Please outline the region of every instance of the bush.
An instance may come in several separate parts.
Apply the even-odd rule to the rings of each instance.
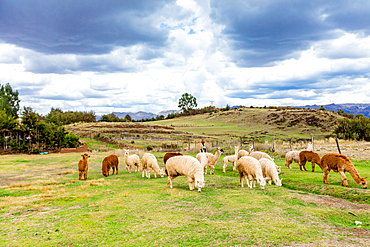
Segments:
[[[335,130],[334,129],[334,133],[338,135],[339,138],[349,140],[347,139],[356,140],[361,140],[370,141],[370,121],[369,119],[365,117],[360,115],[360,116],[352,119],[348,118],[340,119],[338,120],[338,124]]]
[[[149,151],[153,150],[153,147],[150,145],[149,145],[145,148]]]
[[[79,137],[73,134],[74,133],[70,133],[66,135],[63,142],[62,146],[68,148],[76,148],[78,147],[80,143],[79,141]]]

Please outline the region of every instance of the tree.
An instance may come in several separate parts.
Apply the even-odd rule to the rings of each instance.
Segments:
[[[22,124],[26,126],[30,129],[35,129],[39,121],[40,116],[30,107],[24,107],[22,114]]]
[[[47,115],[46,117],[46,121],[49,123],[53,123],[58,125],[59,123],[64,122],[63,112],[62,110],[58,108],[54,108],[52,107],[50,111]]]
[[[324,111],[326,111],[325,107],[322,105],[321,106],[319,110]]]
[[[132,121],[132,119],[130,115],[128,114],[127,114],[124,119],[125,119],[130,122]]]
[[[113,113],[109,113],[111,114],[107,114],[103,115],[99,121],[102,122],[125,122],[125,120],[121,118],[120,118]]]
[[[19,94],[18,91],[13,91],[13,90],[9,83],[4,86],[5,85],[1,85],[0,90],[0,110],[5,110],[7,115],[13,117],[14,119],[18,118],[19,103],[20,101],[18,97]]]
[[[184,111],[186,112],[190,110],[194,110],[193,109],[198,106],[197,105],[196,98],[190,94],[188,93],[184,93],[179,100],[179,102],[178,107]]]

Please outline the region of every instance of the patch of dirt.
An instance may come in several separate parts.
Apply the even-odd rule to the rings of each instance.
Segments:
[[[370,205],[364,204],[353,203],[343,199],[340,199],[333,197],[325,195],[320,195],[308,193],[304,193],[297,191],[292,190],[289,192],[299,195],[299,197],[305,201],[307,201],[323,207],[335,208],[336,209],[357,210],[363,210],[370,211]],[[355,212],[352,213],[356,214]]]

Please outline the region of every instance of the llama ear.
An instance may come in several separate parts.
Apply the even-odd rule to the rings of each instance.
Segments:
[[[285,178],[283,178],[279,181],[281,181]]]
[[[369,177],[365,177],[362,179],[367,179]]]

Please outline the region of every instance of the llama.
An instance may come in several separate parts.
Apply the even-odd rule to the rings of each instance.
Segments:
[[[174,152],[169,152],[164,155],[163,160],[164,164],[166,164],[167,160],[172,157],[177,156],[182,156],[182,154],[177,152],[178,153]]]
[[[237,162],[237,168],[239,172],[240,181],[241,183],[241,187],[245,187],[243,185],[243,178],[245,179],[249,188],[252,189],[252,184],[254,188],[256,180],[260,185],[261,189],[265,190],[264,189],[266,185],[266,181],[263,176],[261,167],[260,162],[256,159],[252,157],[248,156],[245,156],[240,158]]]
[[[181,175],[186,176],[187,178],[190,190],[194,190],[194,187],[198,188],[198,192],[201,192],[201,190],[205,185],[203,170],[202,166],[196,158],[189,156],[174,156],[167,160],[166,165],[166,169],[168,173],[168,184],[172,189],[172,180]]]
[[[300,161],[299,164],[301,172],[302,170],[302,166],[306,172],[307,171],[305,166],[306,162],[311,162],[312,168],[312,172],[314,172],[315,168],[315,163],[319,165],[321,168],[320,163],[321,163],[320,156],[316,153],[312,151],[301,151],[299,154]]]
[[[87,161],[90,156],[86,153],[82,155],[81,154],[82,158],[79,162],[78,164],[79,174],[79,180],[83,179],[82,178],[82,174],[84,176],[84,180],[87,180],[88,163]]]
[[[345,172],[349,172],[354,180],[365,189],[367,189],[367,182],[365,179],[368,177],[361,178],[355,167],[348,157],[341,154],[329,153],[324,155],[321,159],[321,164],[320,166],[323,171],[324,175],[323,176],[323,183],[329,184],[328,179],[328,175],[331,170],[332,170],[337,173],[340,173],[342,181],[341,180],[341,185],[344,186],[349,187],[347,178],[345,174]]]
[[[142,158],[142,177],[144,177],[144,171],[146,172],[146,176],[149,180],[150,178],[150,169],[153,169],[155,178],[157,178],[157,175],[164,177],[164,175],[162,169],[160,169],[156,158],[153,154],[149,153],[145,153]]]
[[[124,149],[124,160],[126,164],[126,168],[131,174],[132,167],[135,166],[136,166],[136,168],[135,172],[138,172],[139,170],[140,164],[140,160],[139,156],[135,154],[130,156],[129,155],[129,150]]]
[[[214,167],[220,156],[224,151],[220,148],[217,148],[217,149],[215,153],[216,154],[206,153],[205,154],[208,160],[208,162],[206,166],[204,166],[204,174],[207,174],[207,165],[210,169],[210,174],[212,175],[214,171]]]
[[[285,166],[290,169],[291,169],[291,168],[290,164],[294,161],[295,163],[299,164],[300,160],[299,157],[299,153],[302,151],[290,151],[286,153],[285,158],[286,159]]]
[[[238,152],[237,158],[238,160],[242,157],[250,155],[249,154],[249,152],[245,150],[241,150],[239,151]]]
[[[223,158],[223,170],[224,174],[226,171],[226,167],[229,162],[233,163],[233,171],[237,170],[236,169],[236,165],[238,152],[238,146],[235,146],[235,154],[233,155],[227,156]]]
[[[178,153],[174,152],[169,152],[165,154],[163,158],[164,165],[166,165],[167,160],[172,157],[177,156],[182,156],[182,154],[177,152]],[[166,167],[164,168],[166,175],[168,175],[166,168]]]
[[[118,157],[114,154],[113,154],[104,158],[103,162],[102,163],[102,174],[107,177],[108,175],[109,177],[110,168],[112,168],[113,172],[112,174],[113,176],[116,169],[116,174],[118,174],[118,167],[119,161]]]
[[[269,184],[273,183],[270,181],[274,181],[275,185],[280,186],[282,186],[282,181],[283,179],[280,180],[276,168],[276,164],[272,161],[266,158],[262,158],[259,160],[261,167],[263,176]]]
[[[253,151],[253,149],[250,149],[249,152],[249,156],[257,159],[258,160],[263,159],[261,158],[265,158],[273,162],[273,159],[266,153],[258,151]],[[281,172],[281,167],[276,165],[274,162],[275,166],[275,170],[276,169],[278,174],[282,173]]]
[[[207,166],[208,162],[208,157],[207,159],[206,153],[201,152],[203,153],[198,153],[196,156],[196,158],[200,163],[202,165],[203,169]]]
[[[302,151],[288,151],[285,156],[286,160],[285,165],[287,168],[291,169],[291,168],[290,164],[294,161],[295,163],[299,164],[300,159],[299,158],[299,153]],[[313,144],[309,143],[308,144],[306,151],[313,151]]]
[[[258,160],[260,160],[262,158],[266,158],[272,161],[274,160],[266,153],[258,151],[251,151],[250,153],[249,151],[249,156],[256,158]]]

